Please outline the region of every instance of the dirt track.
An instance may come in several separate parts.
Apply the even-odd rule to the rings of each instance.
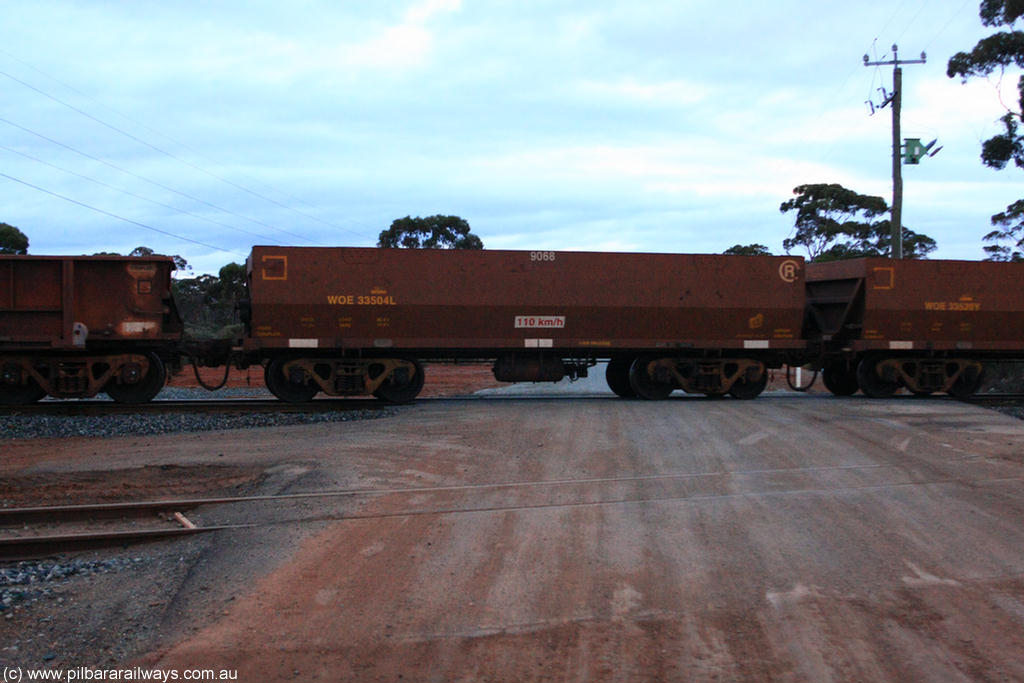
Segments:
[[[319,489],[419,489],[320,501],[276,510],[205,511],[210,521],[317,519],[226,534],[212,540],[171,597],[151,651],[136,662],[153,667],[238,669],[239,680],[590,681],[688,680],[869,681],[1024,680],[1024,422],[950,401],[838,399],[775,393],[752,402],[684,398],[657,404],[599,398],[571,400],[479,400],[423,402],[387,420],[153,439],[128,446],[121,440],[91,444],[89,459],[54,458],[34,469],[70,472],[87,467],[99,455],[128,468],[143,461],[198,466],[214,458],[223,467],[258,465],[271,474],[261,487],[267,492]]]

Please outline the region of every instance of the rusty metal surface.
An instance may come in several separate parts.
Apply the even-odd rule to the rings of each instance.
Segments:
[[[175,266],[169,257],[73,256],[16,256],[0,255],[0,349],[54,349],[69,350],[95,348],[122,342],[159,341],[178,338],[183,328],[170,300],[170,275]]]
[[[253,317],[247,348],[312,348],[451,350],[563,349],[600,356],[616,349],[732,348],[741,349],[799,348],[803,308],[804,264],[801,258],[569,252],[408,250],[397,249],[255,247],[248,261]]]
[[[892,260],[881,257],[838,262],[807,264],[807,280],[812,290],[816,283],[862,280],[863,313],[862,326],[853,336],[853,347],[859,349],[919,350],[924,349],[950,350],[1013,351],[1024,349],[1024,264],[966,261]]]

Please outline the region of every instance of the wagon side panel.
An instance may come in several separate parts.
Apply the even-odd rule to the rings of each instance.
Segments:
[[[803,261],[796,258],[566,252],[404,250],[256,247],[249,259],[252,305],[250,346],[276,348],[392,348],[430,351],[443,355],[446,350],[500,350],[539,347],[571,350],[661,348],[762,348],[799,346],[803,307]]]

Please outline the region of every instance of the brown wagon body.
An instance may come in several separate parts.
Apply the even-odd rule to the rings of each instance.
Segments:
[[[803,262],[800,258],[530,251],[469,251],[344,248],[255,247],[247,263],[251,309],[245,349],[262,359],[271,359],[267,384],[285,399],[289,385],[298,390],[291,399],[302,400],[312,389],[335,393],[375,393],[390,372],[421,373],[417,361],[496,357],[495,377],[508,381],[552,381],[582,373],[598,359],[614,359],[621,387],[633,363],[643,355],[652,382],[720,394],[745,377],[760,377],[766,365],[778,364],[786,351],[803,348],[800,332],[803,315]],[[371,360],[346,364],[333,358],[380,359],[376,371]],[[700,367],[679,360],[716,357]],[[403,368],[394,358],[409,360]]]
[[[827,289],[842,299],[841,304],[850,315],[832,317],[830,333],[847,341],[854,349],[1019,351],[1024,349],[1024,266],[1014,263],[869,259],[807,264],[808,297],[810,306],[820,302]],[[842,315],[833,301],[832,312]]]
[[[248,345],[252,348],[326,348],[342,350],[400,349],[441,356],[545,348],[605,356],[618,349],[798,349],[803,311],[803,261],[795,258],[565,252],[416,250],[255,247],[248,264],[253,314]]]
[[[935,391],[968,391],[980,377],[982,360],[991,357],[1021,357],[1024,353],[1024,264],[962,261],[926,261],[869,258],[807,265],[807,292],[810,327],[808,337],[822,341],[836,353],[845,354],[849,373],[853,362],[867,359],[872,368],[864,369],[869,385],[875,376],[882,375],[881,394],[888,394],[894,384],[903,384],[919,394]]]
[[[29,348],[68,349],[115,346],[127,342],[136,343],[141,340],[158,342],[180,338],[182,325],[170,302],[170,275],[175,266],[169,257],[75,256],[20,256],[0,255],[0,349]]]
[[[0,257],[0,397],[10,402],[22,402],[26,396],[37,397],[41,392],[59,396],[90,396],[109,388],[111,394],[127,400],[142,400],[164,376],[159,355],[181,339],[182,324],[171,298],[170,284],[174,263],[169,257],[73,256],[24,256],[4,255]]]

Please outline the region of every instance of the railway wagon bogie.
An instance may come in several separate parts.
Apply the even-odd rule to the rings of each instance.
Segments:
[[[638,397],[651,400],[667,398],[676,388],[688,393],[702,394],[712,397],[720,397],[728,394],[740,399],[753,399],[765,389],[768,379],[767,367],[764,362],[750,358],[731,357],[727,358],[701,359],[670,357],[640,356],[630,365],[629,378],[631,390]]]
[[[25,367],[25,359],[17,358],[5,358],[0,369],[0,404],[9,405],[15,405],[32,403],[41,399],[47,395],[47,391],[33,375],[39,374],[37,370],[31,362]]]
[[[384,357],[354,359],[323,357],[278,357],[269,361],[265,368],[265,381],[268,388],[276,397],[286,402],[299,403],[311,400],[320,392],[332,396],[371,395],[392,403],[404,403],[415,399],[424,385],[424,370],[422,364],[413,359]]]
[[[160,357],[154,352],[116,353],[91,355],[31,356],[8,356],[3,359],[0,387],[0,404],[21,404],[34,402],[48,395],[58,398],[81,398],[106,393],[118,403],[146,403],[157,395],[166,382],[166,368]]]
[[[879,358],[869,354],[858,362],[856,373],[858,385],[863,393],[870,398],[888,398],[894,395],[899,389],[901,385],[897,374],[891,365],[882,365]]]
[[[984,377],[984,365],[980,360],[971,358],[890,356],[882,354],[868,354],[860,360],[857,369],[858,385],[867,396],[875,398],[886,398],[894,394],[900,387],[904,387],[911,393],[918,396],[925,396],[940,392],[960,398],[967,398],[977,391]]]
[[[155,398],[166,384],[167,374],[165,364],[155,352],[148,352],[143,354],[132,354],[118,357],[121,362],[116,368],[111,368],[110,376],[104,384],[103,391],[118,403],[135,404],[146,403]]]

